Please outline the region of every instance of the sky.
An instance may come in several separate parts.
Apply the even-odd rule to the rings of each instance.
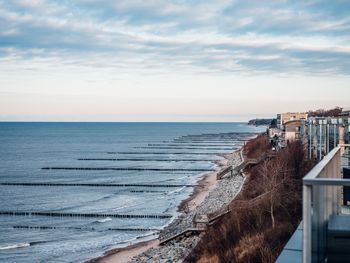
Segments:
[[[257,117],[273,117],[277,112],[305,111],[315,108],[350,107],[350,0],[310,0],[300,1],[274,0],[205,0],[201,1],[129,0],[58,0],[0,0],[0,121],[243,121]]]

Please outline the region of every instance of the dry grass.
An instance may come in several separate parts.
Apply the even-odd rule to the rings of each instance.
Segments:
[[[197,262],[198,263],[217,263],[219,262],[219,258],[216,255],[212,256],[206,255],[202,255]]]
[[[243,262],[248,262],[250,258],[251,255],[258,254],[258,252],[264,245],[264,236],[260,233],[255,233],[257,234],[243,236],[239,241],[237,245],[234,249],[234,254],[236,258],[236,261]]]
[[[244,147],[243,151],[245,156],[250,159],[253,158],[259,158],[259,157],[270,149],[269,141],[266,135],[259,135],[258,137],[254,139],[249,141]]]

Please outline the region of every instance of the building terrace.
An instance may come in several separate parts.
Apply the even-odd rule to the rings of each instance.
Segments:
[[[303,178],[303,220],[287,244],[276,262],[278,263],[301,262],[305,263],[324,262],[331,263],[346,262],[350,262],[350,155],[350,108],[344,109],[339,117],[334,118],[328,117],[312,117],[306,120],[300,120],[300,128],[296,131],[298,134],[295,139],[301,139],[305,144],[309,153],[309,158],[316,158],[320,160],[318,164]]]

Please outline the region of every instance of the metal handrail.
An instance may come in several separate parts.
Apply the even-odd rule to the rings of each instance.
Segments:
[[[306,175],[303,179],[303,184],[305,180],[306,181],[312,180],[317,178],[321,172],[325,169],[326,165],[333,159],[340,149],[340,147],[336,147],[330,152]]]
[[[350,186],[350,179],[345,179],[339,178],[341,179],[327,178],[317,178],[313,179],[309,179],[303,180],[304,185],[321,185],[338,186]]]

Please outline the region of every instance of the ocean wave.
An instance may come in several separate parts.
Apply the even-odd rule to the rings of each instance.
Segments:
[[[179,193],[183,191],[186,187],[181,187],[181,188],[171,191],[167,192],[166,195],[170,195]]]
[[[0,250],[5,250],[14,249],[21,248],[30,247],[31,245],[31,243],[19,243],[15,244],[9,245],[0,246]]]
[[[116,244],[116,248],[121,248],[134,244],[145,241],[148,241],[156,238],[157,236],[158,238],[158,231],[162,230],[161,229],[160,227],[159,230],[155,231],[151,231],[146,233],[142,235],[139,235],[135,237],[122,241],[121,241]]]
[[[117,193],[112,193],[114,194],[107,195],[100,198],[92,201],[93,202],[100,202],[98,201],[109,199],[114,195],[119,194]]]
[[[110,221],[112,221],[112,218],[108,217],[102,219],[100,219],[94,222],[100,223],[104,223]]]

